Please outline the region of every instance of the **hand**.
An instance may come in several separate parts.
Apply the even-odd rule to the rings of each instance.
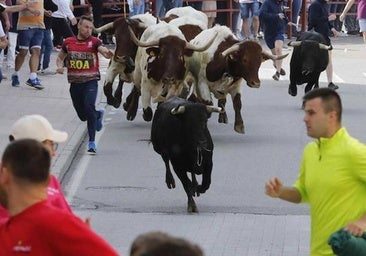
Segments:
[[[361,237],[366,227],[366,225],[365,221],[361,220],[357,220],[359,221],[352,222],[347,225],[344,229],[346,231],[355,236]]]
[[[71,23],[74,27],[77,23],[77,19],[75,17],[71,19]]]
[[[346,15],[342,13],[339,18],[341,22],[343,22],[345,18]]]
[[[114,56],[114,52],[112,50],[108,49],[107,50],[104,55],[105,58],[110,59]]]
[[[335,20],[337,18],[335,14],[331,14],[328,16],[328,20],[331,21]]]
[[[331,29],[331,30],[333,33],[334,37],[337,37],[338,35],[338,31],[334,28]]]
[[[282,13],[279,13],[278,15],[280,19],[284,19],[285,17],[286,16]]]
[[[277,198],[280,196],[281,191],[283,187],[283,185],[281,181],[276,177],[274,178],[269,180],[265,185],[265,192],[268,196],[272,197]]]
[[[57,68],[56,71],[58,74],[64,74],[64,68],[63,67],[61,68]]]

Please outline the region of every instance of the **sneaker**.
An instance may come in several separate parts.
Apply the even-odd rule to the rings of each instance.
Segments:
[[[328,88],[335,90],[339,89],[339,87],[332,82],[331,81],[328,85]]]
[[[274,75],[271,77],[275,80],[278,81],[280,76],[280,73],[276,71]]]
[[[57,72],[53,70],[51,70],[47,68],[45,69],[39,70],[37,73],[40,75],[55,75]]]
[[[44,89],[44,86],[41,85],[40,81],[37,77],[34,79],[28,79],[26,82],[26,84],[39,90]]]
[[[12,81],[12,86],[14,87],[18,87],[20,84],[19,80],[18,75],[13,74],[11,77]]]
[[[96,154],[96,146],[94,141],[89,141],[88,149],[87,152],[94,154]]]
[[[96,112],[99,112],[99,117],[97,119],[96,131],[100,131],[103,127],[103,122],[102,124],[104,114],[104,110],[99,110]]]

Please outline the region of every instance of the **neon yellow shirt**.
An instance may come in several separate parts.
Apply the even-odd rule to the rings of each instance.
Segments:
[[[366,212],[366,146],[350,136],[344,127],[337,131],[335,135],[330,139],[322,138],[307,145],[304,150],[300,171],[298,178],[294,185],[301,194],[302,202],[308,202],[310,206],[311,224],[311,256],[326,256],[334,255],[331,248],[328,244],[328,239],[331,234],[352,221],[359,220]]]

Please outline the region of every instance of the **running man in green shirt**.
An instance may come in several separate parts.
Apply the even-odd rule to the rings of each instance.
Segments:
[[[298,178],[292,187],[284,186],[278,177],[268,180],[265,186],[265,192],[268,196],[281,199],[295,203],[309,203],[311,219],[311,235],[310,256],[326,256],[335,255],[328,243],[330,235],[342,228],[356,236],[361,236],[366,228],[366,146],[348,134],[347,129],[341,125],[342,105],[340,97],[334,90],[327,88],[320,88],[309,92],[303,97],[305,114],[303,119],[309,136],[317,140],[308,144],[304,150]]]

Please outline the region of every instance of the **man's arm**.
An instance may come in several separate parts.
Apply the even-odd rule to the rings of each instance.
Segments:
[[[110,59],[114,56],[114,52],[111,50],[101,45],[101,46],[98,47],[98,52],[102,54],[105,58]]]
[[[60,51],[56,60],[57,72],[57,73],[62,74],[64,73],[64,61],[67,55],[68,54],[62,51]]]
[[[301,201],[301,195],[299,191],[296,188],[292,187],[283,186],[282,182],[276,177],[274,178],[269,180],[265,185],[265,191],[267,195],[274,198],[278,198],[294,203],[300,203]]]

